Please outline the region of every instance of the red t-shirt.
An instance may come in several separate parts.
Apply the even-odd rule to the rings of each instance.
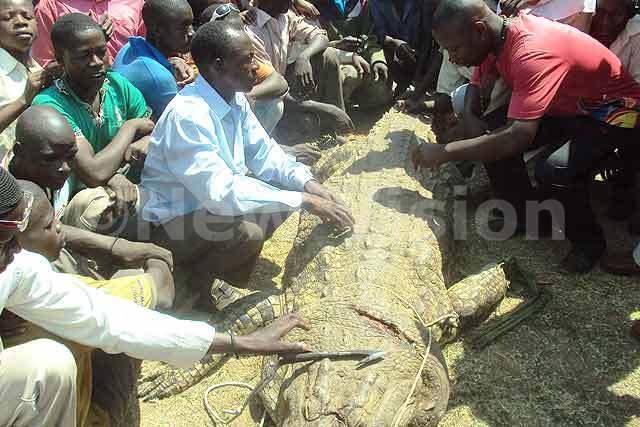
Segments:
[[[472,84],[479,85],[483,76],[497,72],[512,90],[508,117],[514,119],[538,119],[545,115],[558,116],[588,115],[608,124],[629,128],[640,127],[640,86],[624,68],[615,54],[591,37],[572,27],[531,15],[521,13],[509,26],[503,48],[498,58],[490,56],[473,75]]]

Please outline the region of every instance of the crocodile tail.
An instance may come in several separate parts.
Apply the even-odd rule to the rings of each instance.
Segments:
[[[179,394],[195,385],[222,367],[229,358],[229,355],[215,354],[209,355],[189,369],[173,369],[165,365],[157,372],[140,380],[138,394],[144,401],[161,399]],[[244,297],[226,307],[224,311],[224,319],[215,327],[219,331],[225,332],[232,331],[237,335],[245,335],[250,333],[281,316],[286,308],[285,299],[281,294],[262,292],[257,292]]]

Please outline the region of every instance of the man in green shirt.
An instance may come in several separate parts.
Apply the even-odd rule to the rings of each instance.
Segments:
[[[87,15],[73,13],[61,17],[53,26],[51,36],[55,51],[56,59],[64,68],[64,74],[53,85],[36,96],[32,104],[47,104],[59,111],[69,122],[76,136],[78,149],[72,166],[75,177],[88,187],[107,186],[113,191],[120,207],[131,206],[137,201],[137,190],[134,184],[119,171],[129,168],[141,169],[148,148],[148,134],[153,130],[153,122],[148,118],[151,114],[142,94],[122,76],[108,70],[108,60],[105,36],[100,26]]]

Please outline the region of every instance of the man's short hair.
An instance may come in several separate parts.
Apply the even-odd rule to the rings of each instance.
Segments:
[[[56,51],[65,49],[69,46],[72,46],[75,41],[76,34],[86,30],[95,30],[102,31],[100,25],[87,15],[80,13],[70,13],[59,18],[54,24],[51,30],[51,38],[53,46]]]
[[[171,19],[178,12],[188,8],[191,9],[190,4],[185,0],[145,0],[142,10],[142,16],[144,21],[147,26],[151,23],[158,22],[163,22]]]
[[[19,204],[23,198],[24,194],[17,181],[4,167],[0,167],[0,215],[4,215],[14,210]]]
[[[487,7],[483,0],[440,0],[438,5],[434,13],[432,21],[432,29],[439,29],[446,26],[452,28],[458,28],[474,22],[474,18],[478,18],[478,11]]]
[[[202,66],[211,64],[218,58],[227,59],[231,53],[231,47],[235,39],[244,32],[243,28],[232,21],[219,20],[217,21],[209,22],[201,26],[196,33],[193,39],[191,49],[192,56],[198,68],[202,69]]]

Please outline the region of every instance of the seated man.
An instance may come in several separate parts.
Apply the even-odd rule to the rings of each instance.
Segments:
[[[18,117],[31,103],[36,95],[49,81],[50,73],[44,71],[31,55],[31,49],[33,42],[37,37],[37,31],[34,19],[33,3],[29,0],[15,1],[0,0],[0,14],[7,17],[6,24],[0,27],[0,159],[12,149],[15,138],[15,121]]]
[[[402,95],[411,84],[415,85],[415,97],[424,98],[429,87],[437,75],[440,62],[438,56],[432,53],[431,19],[437,0],[371,0],[370,5],[370,10],[376,35],[383,44],[385,57],[393,80],[397,84],[395,92],[396,97]]]
[[[476,137],[443,145],[424,144],[414,153],[416,165],[435,166],[448,161],[471,160],[484,162],[496,196],[511,203],[516,214],[513,229],[525,230],[525,224],[538,225],[539,206],[534,206],[527,217],[525,210],[538,200],[556,200],[554,220],[564,220],[564,231],[573,248],[562,263],[567,272],[589,272],[605,250],[606,244],[602,229],[596,220],[590,203],[588,186],[599,165],[618,148],[634,150],[640,116],[640,86],[628,73],[614,54],[589,36],[571,27],[527,14],[508,20],[497,15],[480,0],[441,0],[433,19],[434,35],[441,46],[449,51],[453,63],[469,66],[483,65],[474,77],[466,95],[465,121],[476,127]],[[486,63],[491,65],[513,91],[507,117],[481,118],[480,100],[478,84],[482,79]],[[552,145],[535,169],[539,193],[535,192],[529,179],[522,156],[523,152],[540,145],[555,142],[562,146]],[[503,230],[509,219],[495,222],[493,230]],[[637,158],[635,154],[627,156],[626,161]]]
[[[32,207],[33,197],[21,190],[16,181],[6,170],[0,168],[0,296],[0,311],[6,309],[56,335],[92,348],[100,348],[109,353],[124,353],[139,359],[161,360],[176,366],[187,368],[208,355],[215,353],[272,353],[308,351],[308,346],[301,343],[288,343],[280,341],[283,336],[295,326],[309,327],[307,323],[296,315],[290,315],[277,320],[267,327],[247,336],[235,337],[231,334],[219,333],[211,326],[203,322],[178,320],[84,286],[79,278],[54,272],[44,257],[21,249],[17,239],[18,232],[27,228]],[[18,419],[24,425],[75,426],[77,422],[76,365],[69,351],[53,341],[42,339],[3,350],[0,344],[0,402],[4,402],[0,415],[0,425],[10,425]],[[35,396],[30,405],[25,405],[16,395]]]
[[[144,36],[146,32],[141,13],[144,2],[143,0],[106,0],[99,2],[88,2],[80,0],[38,0],[35,7],[35,15],[39,36],[34,43],[33,55],[40,64],[44,66],[55,60],[54,44],[50,35],[54,25],[62,16],[72,13],[80,13],[91,17],[104,29],[107,40],[107,56],[109,64],[118,52],[127,43],[129,36]]]
[[[50,203],[55,207],[55,220],[63,222],[62,229],[66,237],[66,249],[56,263],[58,270],[64,273],[89,275],[97,278],[110,277],[114,267],[121,268],[140,268],[148,258],[171,259],[171,253],[154,245],[131,242],[122,239],[101,235],[85,229],[98,229],[103,211],[93,212],[92,202],[95,198],[107,196],[102,188],[83,190],[71,199],[70,179],[71,165],[77,151],[76,137],[63,115],[49,105],[38,105],[29,108],[18,118],[16,135],[17,139],[13,155],[8,163],[7,168],[16,178],[35,182],[44,190]],[[85,257],[98,262],[100,274],[86,262]],[[71,224],[83,224],[83,229],[77,228]],[[71,211],[70,218],[65,213]]]
[[[150,309],[166,310],[171,308],[174,296],[173,281],[171,274],[171,259],[170,254],[166,260],[149,257],[144,263],[144,273],[105,281],[94,280],[88,277],[76,276],[82,283],[116,297],[128,300],[140,306]],[[28,228],[18,236],[18,241],[23,249],[43,256],[52,262],[61,258],[67,238],[46,195],[38,185],[28,181],[20,181],[20,188],[33,195],[33,202]],[[78,369],[77,383],[78,389],[78,425],[84,425],[89,414],[92,392],[92,383],[97,382],[100,386],[96,392],[104,395],[108,388],[115,401],[130,398],[126,389],[119,389],[116,384],[130,384],[138,379],[129,374],[130,378],[120,378],[116,381],[100,372],[92,379],[91,358],[91,349],[58,339],[66,345],[74,355]],[[17,317],[12,316],[10,312],[4,312],[0,320],[3,343],[6,349],[38,339],[56,337],[40,328]],[[102,418],[108,413],[114,420],[125,417],[125,414],[116,414],[116,407],[126,407],[126,401],[105,407],[95,404],[91,417]],[[118,374],[122,377],[127,376],[127,365],[122,365],[118,357],[102,356],[123,370]],[[20,332],[7,335],[10,330],[20,330]],[[136,368],[129,369],[136,373]],[[133,361],[126,361],[130,365]]]
[[[170,100],[176,95],[178,88],[173,65],[169,62],[168,58],[175,54],[181,54],[189,51],[193,32],[193,16],[191,8],[186,0],[150,0],[145,2],[142,10],[142,14],[147,31],[146,39],[139,36],[130,36],[127,44],[118,52],[113,65],[113,70],[123,75],[137,88],[142,92],[155,117],[159,118]]]
[[[262,0],[256,12],[255,23],[247,26],[254,46],[256,60],[261,63],[268,64],[281,75],[286,77],[291,91],[285,99],[285,109],[318,115],[322,128],[327,131],[340,131],[350,129],[353,125],[345,110],[340,64],[336,50],[328,47],[329,42],[325,31],[306,23],[303,18],[289,11],[293,0]],[[295,41],[304,42],[306,47],[294,58],[289,55],[289,45]]]
[[[192,44],[192,55],[201,73],[196,82],[182,90],[168,106],[152,134],[150,150],[142,175],[141,192],[146,202],[142,210],[143,220],[151,223],[146,230],[131,230],[139,234],[147,232],[151,241],[172,251],[177,265],[185,266],[190,274],[189,282],[208,297],[212,281],[217,276],[241,286],[248,280],[265,241],[291,212],[301,207],[342,228],[351,227],[353,222],[350,212],[313,178],[308,168],[284,153],[280,146],[268,136],[253,114],[243,93],[252,89],[257,67],[250,38],[243,29],[232,22],[218,20],[203,25],[197,32]]]
[[[382,45],[375,33],[370,11],[370,2],[352,0],[344,2],[330,2],[319,9],[324,12],[332,3],[334,11],[334,18],[329,21],[320,20],[331,41],[329,45],[339,50],[344,78],[343,87],[345,102],[351,105],[357,105],[362,109],[376,108],[388,105],[392,99],[392,83]]]
[[[74,160],[74,177],[88,187],[110,186],[120,200],[128,194],[127,203],[134,203],[136,191],[131,182],[118,171],[126,164],[134,181],[136,169],[140,170],[146,154],[149,138],[144,136],[151,132],[154,124],[148,118],[151,113],[140,91],[119,74],[108,70],[106,40],[100,27],[86,15],[74,13],[63,16],[54,24],[51,35],[58,63],[64,67],[64,76],[55,81],[53,86],[40,93],[33,101],[34,105],[47,104],[61,112],[69,122],[77,138],[77,153]],[[77,182],[72,191],[78,191]]]

